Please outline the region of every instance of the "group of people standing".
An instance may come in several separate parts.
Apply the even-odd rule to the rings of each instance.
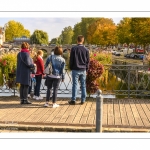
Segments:
[[[49,102],[52,97],[52,108],[58,107],[60,106],[56,103],[57,99],[57,93],[60,82],[64,82],[65,78],[64,72],[65,66],[65,59],[62,57],[63,51],[62,47],[56,46],[54,50],[54,55],[50,55],[47,59],[45,64],[44,66],[43,55],[43,50],[38,50],[36,54],[30,47],[28,43],[24,42],[23,42],[21,46],[21,51],[18,53],[17,58],[16,82],[16,83],[20,83],[20,104],[31,104],[31,102],[29,101],[32,84],[36,82],[34,86],[34,94],[33,99],[40,100],[44,99],[40,96],[40,89],[42,78],[46,78],[47,86],[46,101],[44,105],[44,107],[49,107]],[[77,45],[71,48],[69,66],[72,72],[72,96],[70,101],[67,102],[71,105],[76,105],[77,89],[78,81],[80,81],[81,85],[81,104],[85,104],[84,103],[86,99],[86,73],[88,69],[89,65],[89,51],[83,46],[84,38],[81,34],[77,38]],[[52,74],[44,74],[44,69],[48,66],[51,61],[52,65]],[[53,88],[53,93],[52,91]]]

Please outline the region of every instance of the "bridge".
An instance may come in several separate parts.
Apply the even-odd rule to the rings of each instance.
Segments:
[[[37,45],[33,46],[34,45],[30,46],[30,47],[34,48],[33,47],[39,50],[41,50],[46,51],[49,56],[53,50],[54,51],[55,46],[43,46]],[[63,51],[68,50],[66,49],[71,49],[72,45],[63,45],[62,47]]]

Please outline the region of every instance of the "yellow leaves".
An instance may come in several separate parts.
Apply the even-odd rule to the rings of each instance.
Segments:
[[[19,38],[23,36],[25,36],[29,37],[30,35],[30,31],[24,28],[24,26],[19,22],[13,21],[15,20],[11,20],[7,23],[6,32],[5,30],[6,41],[12,41],[14,37],[15,38]]]
[[[141,44],[145,45],[145,44],[149,43],[150,39],[150,18],[132,18],[131,21],[131,31],[134,36],[133,40],[138,43]]]
[[[112,19],[104,18],[102,18],[98,20],[93,23],[89,26],[87,34],[88,34],[87,37],[88,42],[92,44],[102,44],[100,45],[114,44],[115,42],[114,38],[115,39],[116,39],[115,36],[116,36],[115,31],[116,31],[116,27],[113,22]]]

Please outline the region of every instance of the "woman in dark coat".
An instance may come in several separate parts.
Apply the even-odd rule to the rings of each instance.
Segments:
[[[17,62],[16,79],[16,83],[20,83],[20,102],[21,100],[20,104],[31,104],[31,103],[27,98],[28,94],[28,90],[29,86],[31,83],[31,79],[30,75],[31,73],[31,69],[34,68],[34,65],[31,58],[30,59],[29,50],[29,44],[25,42],[23,42],[21,46],[22,49],[21,50],[18,54],[17,57]]]

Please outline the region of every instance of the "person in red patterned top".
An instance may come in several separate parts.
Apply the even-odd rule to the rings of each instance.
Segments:
[[[39,100],[43,99],[40,95],[40,88],[42,79],[44,75],[44,66],[43,55],[43,51],[42,50],[38,50],[37,55],[37,56],[33,58],[35,65],[36,63],[37,70],[35,75],[36,83],[34,90],[34,94],[33,99]]]

